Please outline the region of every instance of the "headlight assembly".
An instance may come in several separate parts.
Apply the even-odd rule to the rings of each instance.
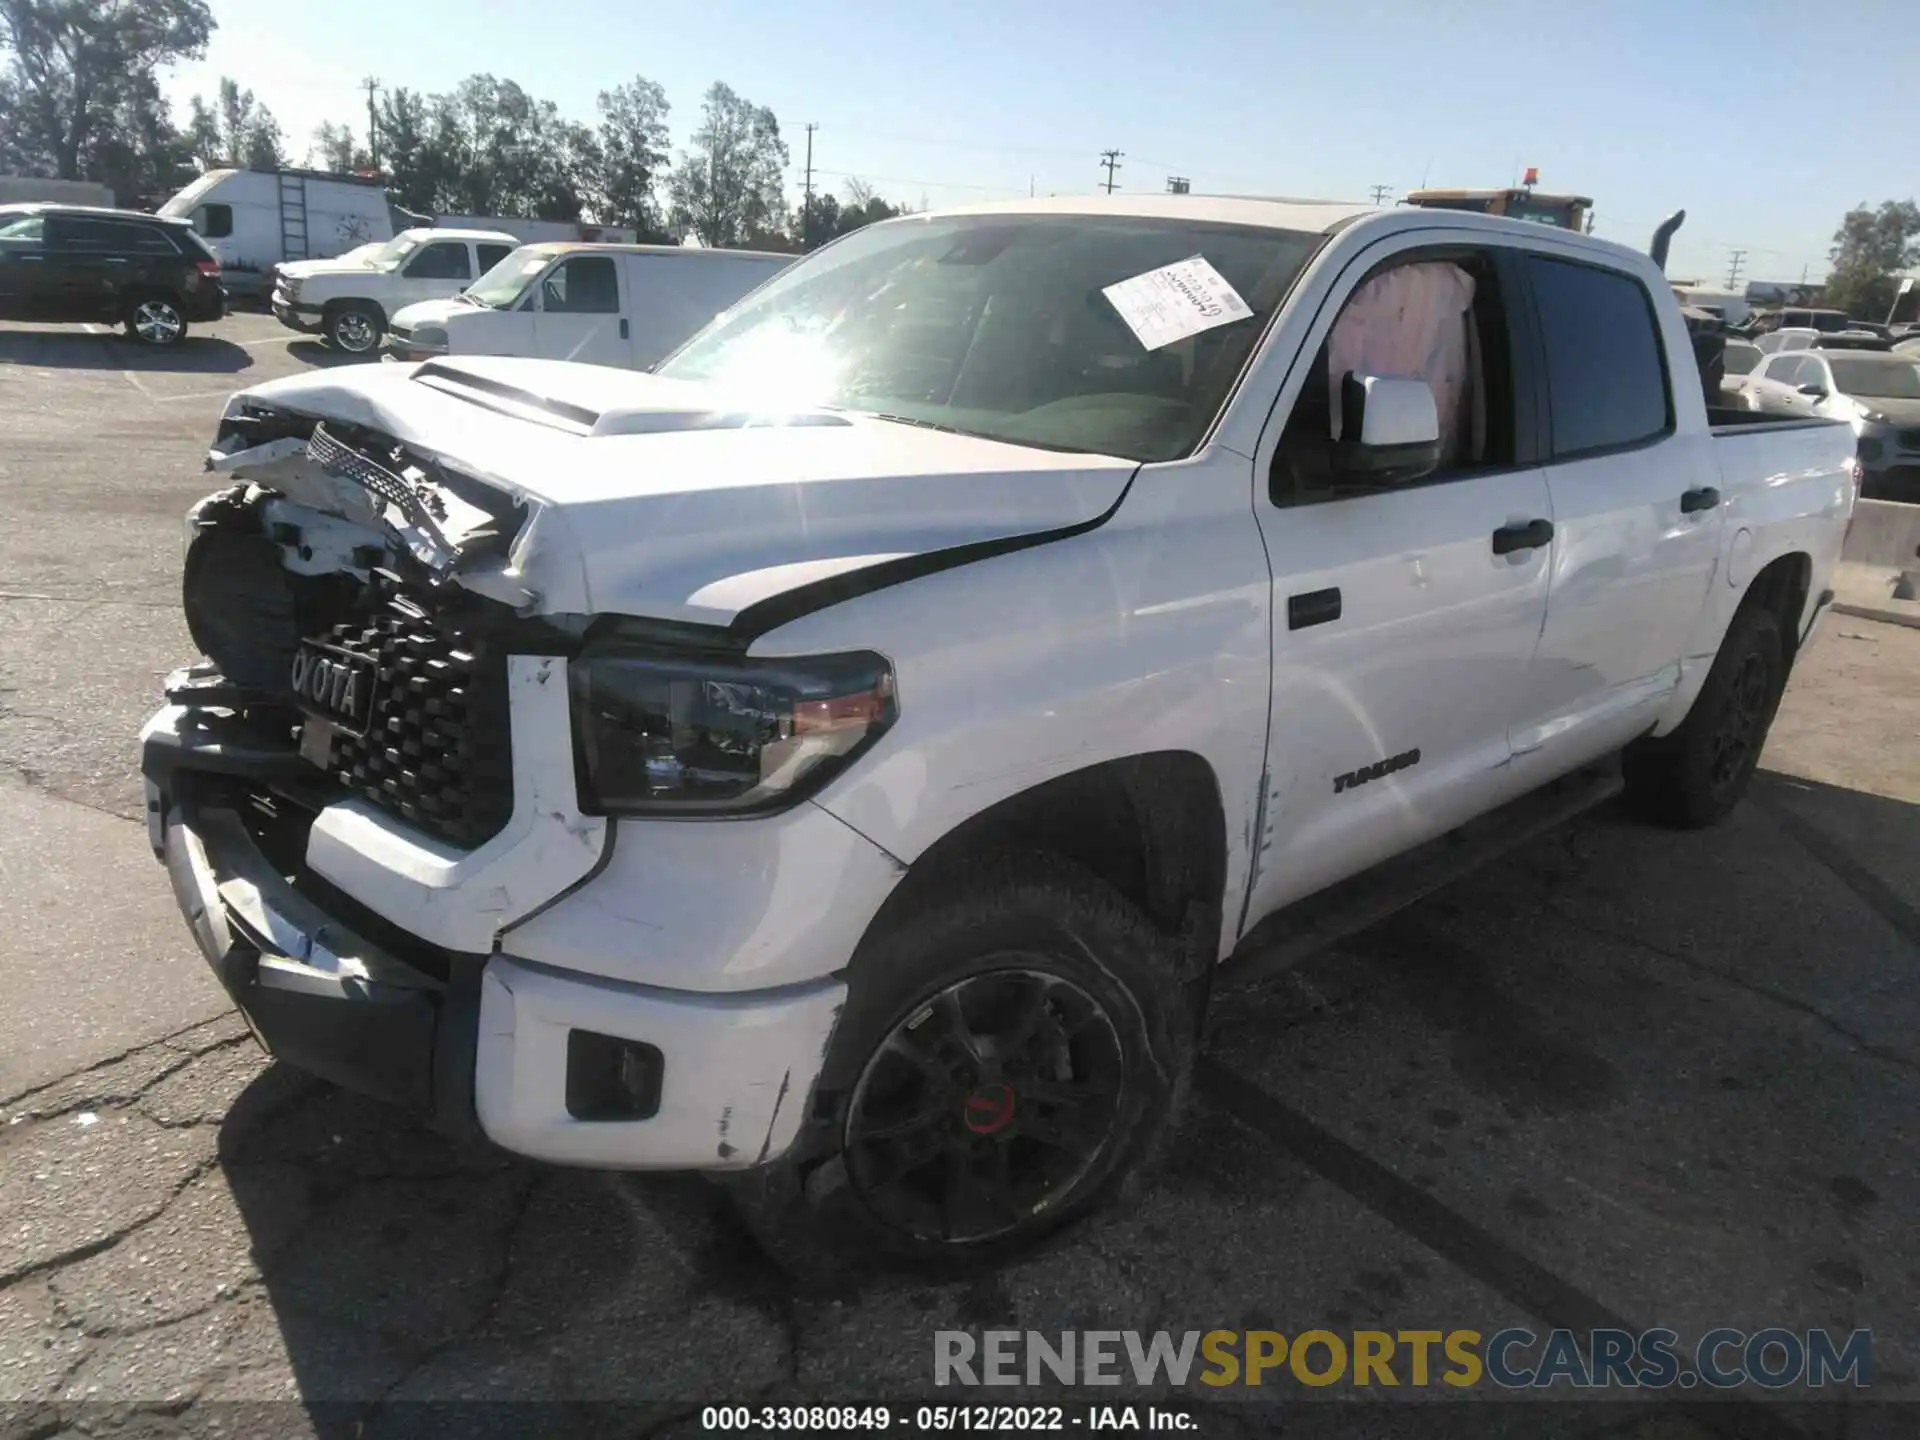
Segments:
[[[862,652],[775,660],[699,656],[613,645],[591,647],[569,665],[581,809],[592,814],[735,815],[779,810],[816,791],[878,740],[897,714],[893,670],[882,657]]]

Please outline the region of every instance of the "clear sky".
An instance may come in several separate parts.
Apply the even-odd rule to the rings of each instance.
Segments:
[[[666,88],[677,149],[697,120],[701,92],[716,78],[777,113],[792,150],[789,191],[798,196],[807,122],[813,122],[816,183],[839,191],[856,174],[896,201],[937,206],[1015,194],[1087,192],[1100,182],[1099,151],[1121,149],[1120,187],[1159,191],[1177,173],[1197,191],[1364,199],[1372,186],[1499,186],[1538,165],[1542,188],[1594,196],[1597,234],[1642,247],[1663,215],[1687,208],[1668,271],[1677,278],[1724,279],[1734,247],[1747,250],[1742,278],[1789,280],[1823,275],[1832,231],[1852,204],[1914,197],[1920,120],[1913,0],[1381,0],[1183,0],[1012,0],[623,3],[619,0],[422,0],[211,0],[220,27],[204,62],[177,68],[167,86],[177,105],[229,74],[272,106],[298,159],[321,120],[366,124],[363,76],[433,92],[478,71],[512,79],[572,117],[592,121],[596,92],[641,74]]]

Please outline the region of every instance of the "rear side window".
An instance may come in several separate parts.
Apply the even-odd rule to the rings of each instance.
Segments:
[[[1769,359],[1762,378],[1772,381],[1784,383],[1789,381],[1801,363],[1799,356],[1785,355]]]
[[[1651,300],[1638,280],[1614,271],[1533,255],[1528,262],[1546,353],[1555,458],[1636,444],[1666,432],[1672,424],[1667,378]]]
[[[44,220],[38,214],[23,216],[0,217],[0,241],[7,241],[25,245],[38,245],[43,242]]]
[[[408,278],[469,280],[473,278],[468,249],[464,242],[439,242],[428,246],[419,253],[406,268],[405,273]]]
[[[232,235],[233,227],[233,214],[231,205],[223,203],[209,203],[199,207],[195,212],[194,229],[201,235],[210,239],[226,238]]]
[[[125,254],[176,255],[180,252],[163,232],[152,226],[74,216],[54,217],[53,242],[59,248],[85,254]]]
[[[487,244],[483,243],[478,245],[479,267],[483,274],[511,254],[515,247],[502,244]]]
[[[618,286],[614,259],[604,256],[587,256],[572,259],[552,269],[542,282],[542,309],[548,313],[577,313],[614,314],[619,312]]]
[[[1815,357],[1809,356],[1802,360],[1792,378],[1793,383],[1797,385],[1817,385],[1823,389],[1828,388],[1828,379],[1823,362]]]

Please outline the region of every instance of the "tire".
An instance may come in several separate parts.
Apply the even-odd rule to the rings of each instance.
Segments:
[[[1684,722],[1666,737],[1640,740],[1627,748],[1623,760],[1627,804],[1643,818],[1674,828],[1701,828],[1718,823],[1736,806],[1748,787],[1783,692],[1787,674],[1787,652],[1779,616],[1760,604],[1747,604],[1737,610],[1701,690]]]
[[[332,347],[350,355],[364,355],[376,351],[386,328],[385,316],[376,306],[362,302],[346,302],[327,313],[324,325],[325,340]]]
[[[127,336],[136,343],[155,348],[169,348],[183,342],[188,332],[188,326],[178,300],[165,295],[144,295],[130,301],[122,318]]]
[[[912,910],[867,939],[853,962],[847,1003],[831,1040],[809,1119],[788,1158],[723,1181],[764,1249],[791,1274],[814,1281],[889,1264],[951,1271],[999,1261],[1117,1198],[1154,1151],[1184,1095],[1195,1025],[1178,978],[1179,950],[1129,903],[1096,877],[1053,855],[994,856],[939,877]]]

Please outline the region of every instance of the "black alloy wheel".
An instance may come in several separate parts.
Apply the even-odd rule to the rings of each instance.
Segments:
[[[1126,1075],[1125,1053],[1113,1021],[1096,998],[1067,978],[1019,966],[1020,956],[1006,956],[1009,968],[988,970],[948,985],[899,1021],[875,1050],[856,1086],[846,1114],[845,1152],[851,1185],[876,1219],[916,1240],[971,1245],[1010,1233],[1071,1195],[1115,1142]]]

